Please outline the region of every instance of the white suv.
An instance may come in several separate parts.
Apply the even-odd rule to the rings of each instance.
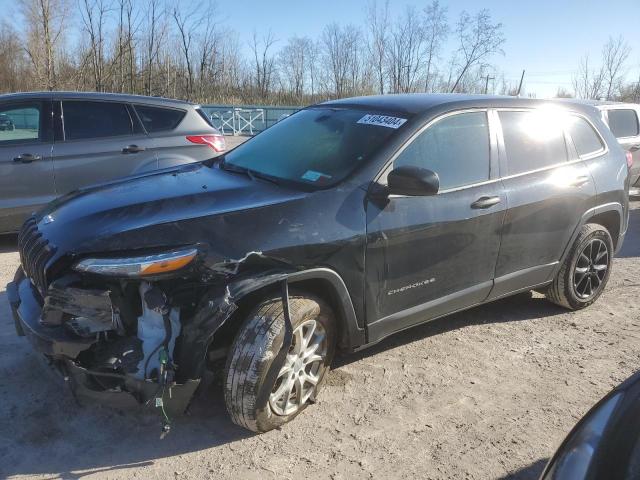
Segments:
[[[598,109],[602,112],[603,121],[607,124],[619,143],[626,151],[630,153],[632,162],[630,174],[630,195],[635,196],[640,196],[640,105],[636,104],[626,103],[603,102],[596,105]]]

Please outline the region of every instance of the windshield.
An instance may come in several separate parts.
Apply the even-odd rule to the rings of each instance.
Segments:
[[[319,107],[303,110],[277,123],[256,137],[225,155],[223,167],[226,165],[250,171],[254,174],[317,187],[325,187],[337,184],[358,167],[369,159],[376,150],[399,128],[406,122],[406,118],[378,114],[360,110],[336,109]]]

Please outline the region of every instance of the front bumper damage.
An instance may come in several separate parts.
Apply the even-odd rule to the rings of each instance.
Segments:
[[[51,300],[49,296],[44,302],[32,283],[19,269],[14,280],[6,286],[17,334],[21,336],[26,336],[36,351],[42,354],[48,361],[63,377],[77,399],[118,408],[135,408],[143,405],[162,406],[167,415],[176,416],[185,411],[201,381],[200,379],[187,378],[180,382],[174,381],[161,385],[158,379],[142,378],[138,375],[112,372],[107,369],[95,370],[82,364],[82,356],[100,343],[100,333],[90,337],[79,335],[65,325],[47,325],[42,320]],[[73,305],[66,305],[66,310],[73,310]],[[56,312],[48,312],[49,316],[54,316]]]

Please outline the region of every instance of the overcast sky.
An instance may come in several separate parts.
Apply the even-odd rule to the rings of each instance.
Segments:
[[[539,0],[533,1],[465,0],[441,1],[448,6],[450,24],[454,25],[458,15],[463,10],[474,12],[481,8],[489,9],[495,21],[503,23],[506,40],[504,47],[505,55],[493,57],[492,61],[505,75],[507,81],[518,82],[522,69],[526,70],[525,91],[535,93],[538,97],[553,96],[559,85],[571,90],[571,79],[582,56],[588,52],[592,59],[599,61],[601,48],[610,35],[617,36],[622,34],[633,49],[627,67],[627,78],[637,80],[640,76],[640,0],[608,0],[600,2],[592,0]],[[237,32],[246,45],[254,29],[261,31],[271,29],[281,45],[289,37],[295,35],[318,38],[324,26],[331,22],[352,23],[363,27],[367,0],[217,0],[217,7],[214,12],[202,11],[203,15],[212,13]],[[11,23],[16,17],[16,0],[0,0],[0,16]],[[431,0],[419,1],[390,0],[392,15],[401,13],[407,4],[420,8],[426,6]],[[175,0],[187,6],[196,3],[191,0]]]

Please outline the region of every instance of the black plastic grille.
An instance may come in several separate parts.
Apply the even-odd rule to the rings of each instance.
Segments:
[[[35,218],[31,216],[24,224],[18,236],[18,243],[22,268],[44,297],[48,287],[45,267],[50,258],[54,255],[56,249],[42,234],[38,229]]]

